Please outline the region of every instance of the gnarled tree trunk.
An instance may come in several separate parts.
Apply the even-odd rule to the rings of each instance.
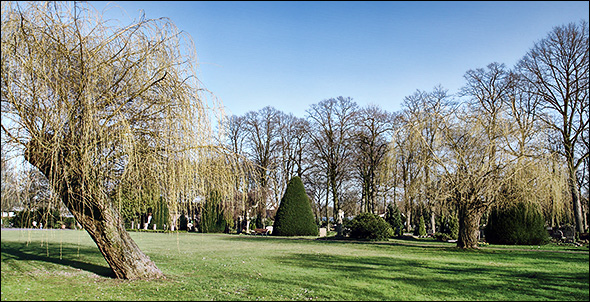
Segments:
[[[457,247],[462,248],[478,248],[479,228],[480,222],[482,215],[481,211],[471,208],[472,204],[466,203],[468,204],[461,204],[459,207],[459,231],[458,236]]]
[[[51,152],[47,149],[48,144],[42,144],[32,139],[27,148],[25,155],[26,160],[36,167],[48,178],[55,192],[81,225],[85,229],[96,244],[117,278],[126,279],[151,279],[164,278],[163,274],[149,257],[142,252],[124,228],[123,222],[117,209],[113,205],[105,194],[90,191],[88,182],[93,180],[85,180],[82,173],[75,173],[81,169],[76,167],[76,163],[62,163],[57,167],[51,165],[51,153],[58,154],[58,158],[64,160],[71,160],[71,156],[66,158],[63,154],[63,150]]]

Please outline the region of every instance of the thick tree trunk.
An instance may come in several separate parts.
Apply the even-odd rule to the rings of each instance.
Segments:
[[[575,220],[576,227],[575,231],[579,233],[584,232],[584,223],[581,203],[579,190],[576,177],[576,172],[574,168],[573,168],[573,164],[569,164],[572,166],[570,168],[568,180],[568,184],[572,200],[574,218]]]
[[[65,166],[52,166],[48,156],[48,152],[43,152],[43,147],[37,147],[30,143],[25,153],[26,159],[43,173],[53,185],[55,193],[61,197],[62,201],[94,241],[117,278],[124,279],[151,279],[164,278],[163,274],[149,257],[142,252],[126,231],[117,209],[113,207],[107,196],[100,196],[101,192],[89,192],[81,174],[77,172],[79,167],[67,167],[67,160],[58,163]]]
[[[464,204],[459,206],[459,231],[458,236],[457,247],[462,248],[478,248],[479,228],[481,218],[482,214],[478,211],[469,207],[469,204]]]

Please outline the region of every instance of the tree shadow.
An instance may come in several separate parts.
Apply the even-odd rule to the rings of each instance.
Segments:
[[[109,266],[95,264],[87,262],[71,259],[73,256],[78,254],[82,256],[94,257],[98,254],[102,257],[97,248],[61,246],[58,244],[43,242],[43,246],[40,242],[32,241],[27,245],[22,243],[14,242],[6,242],[2,241],[1,246],[2,262],[10,259],[18,261],[36,261],[72,267],[73,268],[90,272],[102,277],[115,279],[117,277]],[[60,253],[53,252],[48,254],[46,250],[55,251],[61,251],[62,256],[60,260]]]
[[[469,299],[489,299],[500,291],[514,291],[516,295],[505,296],[510,299],[516,296],[520,297],[548,300],[555,299],[558,294],[560,299],[573,300],[580,299],[579,289],[583,290],[588,288],[588,273],[557,272],[521,270],[517,267],[500,267],[489,265],[480,265],[469,262],[445,261],[427,261],[397,257],[369,256],[361,257],[307,253],[298,253],[268,260],[277,261],[280,265],[309,269],[318,272],[317,276],[328,276],[332,279],[351,277],[360,280],[373,280],[373,285],[380,284],[382,288],[389,288],[399,284],[420,288],[433,297],[445,297],[449,299],[466,298],[465,294],[470,295]],[[353,283],[338,288],[337,290],[371,299],[386,300],[393,298],[384,293],[370,286],[357,286]],[[289,280],[271,279],[265,281],[270,282],[297,282],[311,286],[321,284],[330,280],[318,280],[316,276],[311,283],[305,276],[289,276]],[[570,289],[577,289],[573,293]]]

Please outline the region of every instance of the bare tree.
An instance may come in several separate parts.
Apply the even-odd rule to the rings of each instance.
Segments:
[[[162,278],[163,274],[151,260],[138,247],[125,230],[115,197],[125,182],[145,183],[145,179],[154,179],[162,196],[174,211],[181,202],[189,202],[205,194],[219,182],[235,183],[224,169],[211,168],[210,159],[218,157],[220,150],[211,143],[215,141],[210,127],[204,91],[196,78],[194,46],[189,36],[180,32],[169,19],[142,19],[127,26],[112,26],[87,3],[33,2],[23,4],[2,3],[2,35],[1,94],[2,126],[8,144],[20,146],[26,160],[41,171],[49,181],[56,200],[62,202],[89,234],[118,278],[135,279]],[[212,174],[225,176],[210,179]]]
[[[578,24],[572,23],[554,28],[547,37],[536,43],[533,47],[521,60],[517,66],[525,81],[529,83],[533,93],[539,96],[539,110],[547,114],[536,115],[558,134],[562,148],[558,151],[566,160],[569,173],[568,181],[572,203],[577,232],[584,232],[584,226],[579,187],[576,173],[586,158],[590,157],[588,149],[583,147],[583,135],[589,131],[589,51],[589,31],[587,22],[583,21]]]
[[[309,136],[310,126],[308,121],[302,118],[295,117],[291,114],[283,114],[280,120],[281,128],[281,146],[283,162],[283,166],[282,170],[285,175],[284,179],[287,181],[294,176],[304,177],[302,176],[309,168],[307,155],[305,151],[307,150],[310,144]]]
[[[361,198],[362,202],[361,211],[375,213],[377,212],[376,200],[379,192],[382,189],[381,184],[385,182],[388,175],[384,173],[385,163],[385,157],[388,150],[389,136],[392,129],[391,125],[392,117],[390,113],[376,106],[368,106],[360,110],[356,120],[357,124],[355,137],[356,141],[355,148],[357,151],[355,156],[356,160],[355,164],[361,184]]]
[[[282,113],[269,105],[258,111],[250,111],[245,115],[246,131],[247,132],[246,141],[250,151],[249,154],[255,168],[256,178],[257,183],[261,192],[259,200],[256,207],[257,215],[265,216],[265,211],[268,205],[269,192],[272,179],[271,177],[278,167],[279,148],[280,136],[280,126],[279,121]],[[278,201],[274,200],[274,207],[278,209]]]
[[[489,155],[493,146],[489,144],[485,127],[477,122],[469,112],[461,110],[454,117],[443,121],[441,129],[445,151],[441,156],[435,156],[434,160],[444,169],[444,180],[448,197],[457,208],[459,219],[459,233],[457,246],[463,248],[477,248],[480,222],[483,214],[496,199],[495,197],[500,189],[502,184],[503,175],[499,173],[505,167],[489,160]]]
[[[411,134],[419,138],[416,143],[417,161],[420,170],[419,183],[421,195],[430,211],[430,231],[434,234],[436,231],[436,220],[435,218],[437,205],[442,199],[438,186],[440,183],[440,169],[434,164],[433,157],[441,151],[441,135],[439,132],[439,126],[441,122],[447,118],[449,108],[453,105],[447,90],[440,86],[436,86],[432,92],[421,91],[419,90],[404,99],[404,112],[407,117],[407,127]]]
[[[246,137],[247,137],[245,116],[231,115],[227,121],[226,129],[226,142],[225,144],[230,151],[231,154],[238,158],[236,168],[248,175],[247,171],[252,165],[245,153],[245,147]],[[240,179],[236,179],[234,200],[235,202],[234,208],[237,213],[233,213],[237,220],[237,229],[238,233],[242,233],[242,223],[247,216],[246,209],[247,196],[249,187],[246,178],[242,178]]]
[[[389,172],[394,174],[393,178],[401,185],[401,189],[402,199],[401,208],[405,215],[406,220],[405,225],[408,232],[412,231],[412,212],[414,212],[415,205],[419,188],[419,178],[420,168],[419,163],[418,148],[421,138],[413,133],[410,124],[410,118],[405,110],[395,116],[393,123],[394,132],[390,146],[387,162]],[[397,187],[397,183],[393,188]]]
[[[507,124],[506,132],[502,139],[505,152],[516,159],[516,165],[512,167],[514,176],[504,191],[510,194],[503,194],[503,200],[509,197],[513,200],[527,201],[541,206],[549,225],[553,227],[558,225],[564,219],[569,208],[566,190],[566,180],[565,165],[555,156],[557,155],[545,146],[550,130],[547,125],[537,118],[541,109],[539,105],[540,97],[534,91],[533,87],[517,73],[510,73],[512,83],[505,99],[505,116]]]
[[[318,157],[324,162],[327,169],[327,182],[332,198],[335,215],[340,210],[339,195],[339,190],[342,184],[349,173],[348,168],[350,166],[347,160],[351,158],[350,154],[352,149],[351,142],[353,123],[357,110],[358,105],[349,98],[339,97],[325,100],[317,104],[313,104],[307,112],[312,125],[312,129],[310,137],[316,149],[319,152]],[[342,235],[341,230],[341,226],[337,224],[338,236]]]

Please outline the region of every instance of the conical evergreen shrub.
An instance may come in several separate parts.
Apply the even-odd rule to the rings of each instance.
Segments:
[[[421,237],[425,237],[427,233],[426,230],[426,228],[424,218],[422,215],[420,215],[419,224],[417,228],[415,229],[414,234],[415,235]]]
[[[306,193],[300,178],[296,176],[289,181],[284,195],[281,200],[280,204],[275,216],[272,235],[283,236],[318,236],[318,230],[311,207],[310,201]]]

